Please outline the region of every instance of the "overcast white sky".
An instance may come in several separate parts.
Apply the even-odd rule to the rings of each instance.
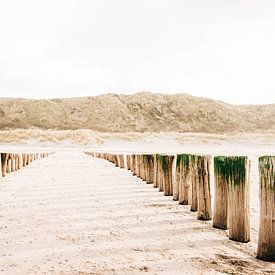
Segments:
[[[223,100],[234,103],[275,103],[275,0],[269,0],[189,0],[45,0],[0,0],[0,96],[41,98],[92,95],[104,93],[131,93],[142,91],[173,93],[180,92]]]

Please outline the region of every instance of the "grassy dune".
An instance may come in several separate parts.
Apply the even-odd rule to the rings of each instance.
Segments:
[[[170,131],[181,132],[222,133],[233,133],[260,132],[268,130],[275,130],[275,105],[249,106],[239,106],[227,104],[219,101],[196,97],[184,94],[170,95],[147,93],[139,93],[132,95],[120,95],[110,94],[91,97],[64,99],[40,100],[14,99],[0,99],[0,130],[24,128],[68,130],[81,129],[90,129],[94,131],[105,132],[166,132]]]

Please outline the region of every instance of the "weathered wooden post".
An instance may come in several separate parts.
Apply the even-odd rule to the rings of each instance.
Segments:
[[[153,154],[149,154],[151,155],[147,155],[149,156],[149,160],[147,172],[147,177],[148,177],[147,181],[149,184],[153,184],[154,180],[154,156]]]
[[[15,170],[15,154],[10,154],[11,160],[11,172],[14,172]]]
[[[227,179],[228,193],[228,216],[229,238],[236,241],[243,242],[249,242],[250,238],[250,208],[249,204],[250,172],[250,162],[247,157],[241,156],[237,157],[225,157],[225,175]]]
[[[142,175],[144,179],[148,184],[153,183],[153,155],[148,154],[144,154],[146,155],[143,155],[142,164]]]
[[[181,179],[181,173],[182,169],[181,165],[182,165],[181,159],[181,155],[179,153],[176,157],[176,161],[175,174],[173,181],[173,200],[178,201],[179,199],[179,186]]]
[[[24,152],[22,155],[22,162],[24,168],[26,165],[26,155]]]
[[[159,189],[160,192],[163,192],[164,191],[163,178],[163,171],[162,167],[161,158],[164,156],[160,154],[157,154],[157,164],[158,162],[157,167],[158,167],[157,174],[157,185]]]
[[[124,156],[125,155],[121,154],[119,156],[119,167],[121,168],[125,168],[124,160]]]
[[[115,155],[114,160],[115,167],[119,167],[119,155]]]
[[[157,180],[158,174],[158,165],[157,154],[154,154],[153,157],[154,166],[153,179],[153,187],[155,188],[159,187],[158,182],[158,178]]]
[[[264,156],[259,159],[260,188],[260,221],[259,232],[258,247],[257,258],[267,261],[275,262],[275,156]]]
[[[21,169],[22,167],[22,154],[18,154],[18,169]]]
[[[165,196],[169,196],[173,195],[172,177],[173,169],[173,165],[174,155],[159,155],[159,159],[161,168],[162,180],[164,194]]]
[[[149,170],[150,156],[149,154],[145,154],[144,156],[143,154],[143,175],[144,179],[148,184],[149,182]]]
[[[191,179],[190,166],[190,155],[185,154],[181,154],[183,155],[180,155],[181,160],[181,166],[180,164],[181,170],[181,172],[179,184],[179,193],[178,197],[179,201],[179,204],[187,205],[190,204],[191,196],[191,188],[190,183]]]
[[[145,156],[146,155],[142,154],[140,156],[140,164],[139,168],[140,166],[139,171],[140,171],[139,176],[141,179],[145,181],[146,180],[145,177]]]
[[[136,154],[136,173],[137,177],[140,177],[140,155],[138,154]]]
[[[131,155],[127,154],[127,170],[131,170]]]
[[[133,176],[136,176],[137,174],[137,161],[136,154],[132,154],[132,170]]]
[[[18,169],[18,154],[15,154],[15,171],[19,170]]]
[[[6,175],[7,159],[7,155],[9,154],[5,153],[1,153],[1,163],[2,177],[5,177]]]
[[[7,163],[6,172],[9,173],[11,172],[11,155],[9,152],[7,155]]]
[[[215,157],[214,158],[214,178],[215,182],[214,205],[213,224],[213,227],[225,230],[228,228],[228,201],[227,182],[225,170],[225,157],[219,156]]]
[[[210,175],[209,171],[210,165],[210,156],[198,156],[197,160],[198,184],[198,209],[197,218],[200,220],[211,220],[212,218],[211,202],[210,187]]]
[[[26,153],[24,153],[24,159],[23,166],[26,166],[28,165],[28,158]],[[25,162],[25,165],[24,164]]]
[[[190,164],[191,182],[192,188],[191,195],[192,193],[191,200],[191,206],[190,210],[193,212],[199,211],[198,210],[198,183],[199,183],[197,167],[198,156],[195,155],[191,155],[190,157],[191,165]]]
[[[30,157],[28,153],[26,155],[25,153],[26,159],[26,165],[29,165],[30,163]]]
[[[150,182],[150,162],[151,158],[150,154],[146,154],[145,156],[144,154],[143,161],[143,165],[144,173],[143,171],[144,177],[144,179],[147,183],[148,185]]]
[[[147,160],[147,156],[146,154],[142,154],[141,157],[141,176],[142,180],[146,181],[146,170]]]
[[[153,171],[150,170],[153,169],[152,162],[152,158],[154,157],[150,154],[144,154],[143,157],[143,166],[142,164],[143,171],[142,173],[145,181],[149,184],[153,182],[152,177]]]
[[[142,178],[143,170],[143,158],[142,154],[139,154],[138,159],[139,160],[138,165],[139,163],[138,168],[138,174],[139,178],[144,179]]]

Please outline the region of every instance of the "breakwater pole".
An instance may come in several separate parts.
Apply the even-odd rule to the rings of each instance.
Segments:
[[[250,212],[249,199],[250,177],[250,162],[246,156],[234,156],[232,157],[214,157],[215,184],[216,190],[215,188],[214,219],[213,227],[224,229],[229,228],[229,239],[240,242],[250,242]]]
[[[275,262],[275,156],[264,156],[259,159],[259,166],[260,188],[260,219],[259,234],[258,245],[257,258],[267,261]]]
[[[7,173],[11,173],[19,170],[23,167],[29,165],[32,161],[36,160],[40,157],[44,157],[43,158],[48,156],[53,153],[42,153],[38,154],[28,153],[10,153],[2,152],[1,155],[1,169],[2,177],[5,177]]]
[[[210,174],[211,156],[207,156],[183,154],[174,155],[158,154],[130,154],[126,156],[126,166],[132,173],[148,183],[152,183],[153,187],[157,188],[167,196],[173,196],[173,200],[177,201],[181,204],[186,204],[191,205],[191,211],[197,211],[197,219],[202,220],[212,220],[210,188]],[[250,160],[245,156],[218,156],[214,158],[214,186],[213,227],[224,230],[229,229],[229,239],[240,242],[250,242],[250,212],[249,199],[250,177]],[[275,156],[264,156],[259,159],[260,197],[260,224],[257,257],[262,260],[269,261],[275,261]],[[87,153],[90,155],[108,160],[121,168],[125,168],[124,157],[123,155],[104,153]],[[1,153],[2,175],[6,173],[9,160],[14,160],[15,156],[8,153]],[[26,165],[30,160],[29,154],[22,154],[22,165]],[[14,170],[14,165],[11,161],[11,170]],[[122,166],[122,155],[124,164]]]

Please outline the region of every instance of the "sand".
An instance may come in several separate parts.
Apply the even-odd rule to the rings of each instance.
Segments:
[[[1,244],[0,259],[0,273],[5,274],[133,274],[146,272],[152,274],[275,274],[275,264],[256,260],[258,221],[258,191],[257,156],[266,153],[275,153],[273,142],[267,145],[259,143],[242,144],[242,142],[223,144],[183,144],[170,138],[132,142],[111,141],[99,147],[90,148],[72,147],[39,148],[16,146],[2,146],[2,150],[49,150],[53,149],[57,152],[48,158],[35,161],[28,167],[0,179],[0,240]],[[165,151],[172,152],[190,152],[220,154],[248,154],[252,161],[251,198],[251,242],[246,245],[228,240],[228,232],[212,228],[210,223],[196,220],[196,213],[191,213],[188,206],[179,205],[169,197],[164,197],[161,192],[137,178],[132,176],[130,172],[124,169],[115,168],[111,163],[85,155],[82,151],[89,149],[125,151]]]

